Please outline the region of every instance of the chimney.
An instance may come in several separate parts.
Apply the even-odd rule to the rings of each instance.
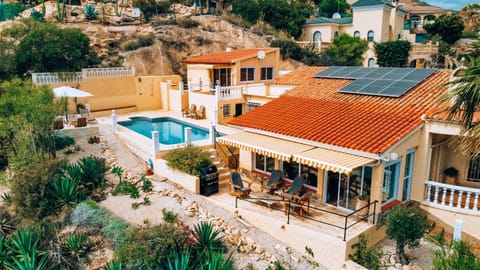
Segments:
[[[226,50],[226,52],[231,52],[232,50],[232,48],[231,47],[227,47]]]

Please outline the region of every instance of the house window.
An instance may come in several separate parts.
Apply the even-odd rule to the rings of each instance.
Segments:
[[[467,181],[473,181],[480,182],[480,155],[472,155],[469,163],[469,167],[467,177]]]
[[[240,77],[240,81],[244,82],[253,81],[255,80],[255,68],[241,68],[240,71],[241,75]]]
[[[384,170],[384,178],[382,190],[382,203],[390,202],[391,201],[397,198],[397,191],[399,179],[400,165],[401,161],[395,161],[393,162],[387,163]]]
[[[247,102],[247,111],[251,111],[255,109],[260,106],[261,106],[261,104],[256,102]]]
[[[375,62],[374,58],[369,58],[368,63],[368,67],[375,67]]]
[[[273,78],[273,67],[262,67],[261,70],[261,80],[263,81],[272,80]]]
[[[229,104],[225,104],[222,106],[223,110],[223,116],[226,117],[230,116],[231,114],[231,105]]]
[[[267,156],[255,153],[254,154],[254,162],[255,162],[254,166],[257,171],[268,172],[272,172],[275,168],[274,169],[275,163],[275,159]]]
[[[313,35],[313,41],[317,41],[321,40],[321,32],[319,31],[315,31]]]
[[[301,175],[303,179],[304,184],[316,189],[317,188],[318,178],[318,171],[316,168],[294,162],[289,162],[283,161],[282,164],[282,171],[285,178],[292,180]]]
[[[373,41],[374,39],[374,31],[370,30],[369,32],[368,30],[367,36],[367,40],[369,41]]]
[[[353,35],[355,37],[361,38],[360,37],[360,32],[359,31],[355,31]]]
[[[404,173],[404,179],[403,190],[402,201],[410,200],[410,196],[412,179],[414,162],[415,152],[414,150],[407,152]]]
[[[230,80],[231,82],[231,69],[229,68],[222,68],[220,69],[215,69],[213,70],[213,74],[214,84],[217,85],[223,86],[227,86],[231,85]]]

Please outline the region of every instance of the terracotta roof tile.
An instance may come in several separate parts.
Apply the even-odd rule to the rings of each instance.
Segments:
[[[231,64],[238,60],[250,57],[256,56],[258,51],[262,50],[268,52],[279,50],[275,48],[252,48],[250,49],[245,49],[235,50],[228,52],[219,52],[198,56],[185,59],[184,62],[188,64]]]
[[[298,86],[277,99],[272,101],[230,121],[231,124],[275,133],[332,145],[376,154],[383,153],[424,122],[421,117],[428,109],[436,105],[440,96],[448,89],[442,85],[449,79],[450,71],[442,70],[431,76],[401,97],[396,98],[338,93],[342,86],[349,84],[351,80],[314,78],[313,75],[324,69],[324,67],[303,67],[279,78],[275,82],[279,84],[293,84]]]

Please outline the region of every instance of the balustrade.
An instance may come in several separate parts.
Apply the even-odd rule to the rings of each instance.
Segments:
[[[431,181],[426,181],[426,187],[425,204],[428,205],[448,210],[465,213],[469,214],[480,215],[480,211],[478,209],[478,202],[480,194],[480,189],[471,188],[460,186],[452,185]]]
[[[35,84],[50,84],[68,82],[81,82],[87,78],[95,78],[118,77],[135,76],[135,71],[133,67],[118,67],[114,68],[90,68],[84,69],[80,72],[76,72],[68,73],[70,72],[46,73],[32,73],[32,82]]]

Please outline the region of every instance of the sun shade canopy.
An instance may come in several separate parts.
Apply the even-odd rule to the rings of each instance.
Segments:
[[[293,161],[303,164],[305,164],[313,167],[340,173],[350,174],[355,168],[376,162],[375,159],[368,158],[355,155],[327,149],[321,148],[317,148],[299,153],[293,155]]]
[[[241,132],[239,133],[232,134],[225,136],[219,137],[218,141],[226,145],[237,147],[241,149],[264,155],[281,160],[286,161],[290,160],[293,154],[302,152],[314,148],[311,146],[292,142],[267,136],[246,132]]]
[[[318,148],[308,145],[293,142],[263,135],[247,132],[241,132],[221,137],[217,139],[221,143],[229,146],[233,146],[248,151],[264,155],[284,161],[288,161],[292,160],[299,163],[308,165],[317,168],[348,174],[355,168],[376,162],[375,159],[368,158],[332,150],[322,148]]]

